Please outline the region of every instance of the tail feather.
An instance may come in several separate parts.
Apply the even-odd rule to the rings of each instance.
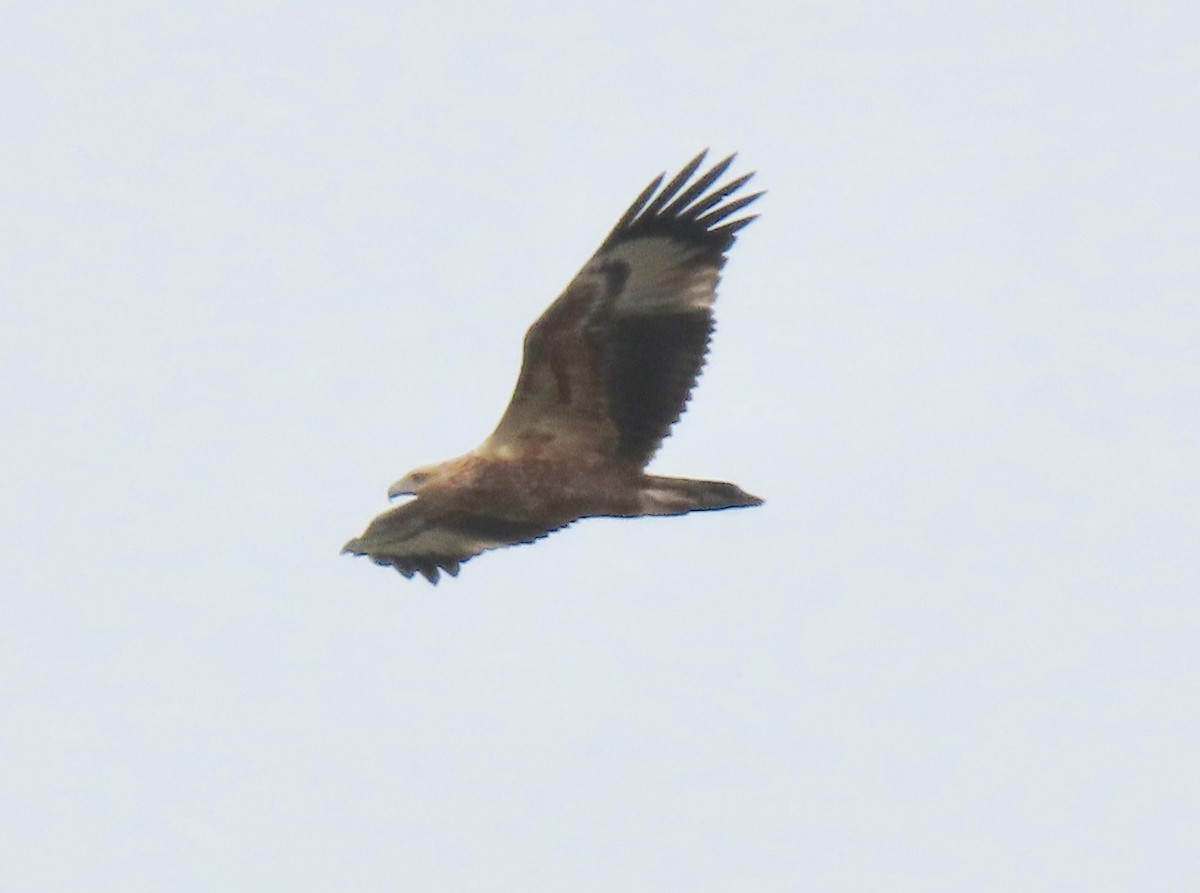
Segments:
[[[728,482],[697,480],[656,476],[648,476],[639,494],[641,511],[645,515],[677,515],[697,511],[708,511],[761,505],[763,500],[746,492],[736,485]]]

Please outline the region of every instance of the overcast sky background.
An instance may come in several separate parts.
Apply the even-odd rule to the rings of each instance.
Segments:
[[[1195,3],[439,3],[41,3],[0,5],[0,450],[0,820],[5,886],[25,891],[664,891],[1193,891],[1200,880],[1200,19]],[[730,479],[767,499],[764,508],[671,519],[584,522],[539,544],[478,557],[436,589],[337,553],[386,503],[384,489],[409,468],[465,452],[490,432],[512,390],[523,334],[650,178],[711,144],[770,191],[725,268],[712,358],[689,411],[653,466],[663,473]]]

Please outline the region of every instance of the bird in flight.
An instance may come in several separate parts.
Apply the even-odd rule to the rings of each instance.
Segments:
[[[738,195],[753,173],[716,185],[734,160],[729,156],[692,181],[707,155],[703,151],[663,187],[664,174],[653,180],[628,208],[588,263],[526,333],[521,371],[511,400],[495,431],[481,445],[459,458],[413,470],[389,488],[388,497],[416,497],[375,517],[361,536],[348,541],[342,552],[365,556],[410,578],[417,572],[436,585],[441,570],[456,577],[462,563],[487,550],[534,541],[585,517],[667,515],[761,505],[762,500],[727,482],[686,479],[647,474],[644,469],[683,412],[702,367],[714,327],[713,308],[720,271],[736,235],[755,215],[734,217],[763,194]]]

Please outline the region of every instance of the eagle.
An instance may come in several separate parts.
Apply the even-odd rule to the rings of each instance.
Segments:
[[[388,489],[388,498],[415,497],[375,517],[362,535],[347,542],[342,552],[366,557],[411,579],[417,573],[436,585],[441,571],[456,577],[463,563],[489,549],[533,542],[582,518],[658,516],[756,506],[763,502],[732,483],[646,474],[645,468],[684,411],[705,360],[714,325],[713,308],[720,272],[737,233],[758,215],[735,216],[763,194],[739,195],[753,172],[716,186],[736,157],[730,155],[693,180],[708,153],[706,149],[664,185],[662,173],[639,194],[572,282],[526,332],[521,370],[511,400],[496,429],[480,446],[460,457],[411,471]]]

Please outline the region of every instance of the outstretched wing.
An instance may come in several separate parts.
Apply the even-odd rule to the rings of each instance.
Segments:
[[[440,570],[456,577],[462,563],[486,550],[511,545],[533,542],[560,528],[524,521],[514,521],[488,514],[482,506],[475,512],[441,507],[435,500],[418,498],[376,516],[362,536],[349,540],[342,552],[368,557],[378,564],[393,567],[407,579],[419,573],[432,583],[437,584]]]
[[[753,173],[714,187],[734,159],[729,156],[688,185],[705,158],[703,151],[663,188],[661,174],[639,195],[576,278],[529,330],[525,338],[523,364],[513,397],[497,428],[477,452],[510,458],[543,452],[613,460],[639,468],[645,466],[682,413],[702,367],[713,328],[713,306],[720,271],[737,232],[753,220],[754,215],[728,220],[762,194],[735,197]]]

